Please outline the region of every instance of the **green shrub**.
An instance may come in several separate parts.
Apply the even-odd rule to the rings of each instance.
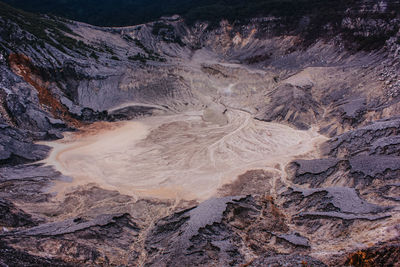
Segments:
[[[99,57],[93,50],[90,55],[90,57],[94,58],[96,60],[100,59],[99,58]]]
[[[80,52],[78,50],[88,50],[90,47],[83,42],[67,36],[66,34],[75,35],[73,31],[59,19],[49,16],[43,16],[22,11],[11,7],[0,2],[0,16],[5,19],[17,24],[21,29],[23,33],[30,33],[38,39],[28,41],[32,46],[32,43],[36,43],[43,48],[45,43],[50,45],[65,53],[66,53],[65,47],[72,51]],[[8,27],[10,31],[9,36],[12,36],[12,27]]]
[[[147,61],[147,57],[146,57],[143,55],[139,53],[133,56],[129,56],[128,59],[134,61],[139,61],[143,63],[146,63]]]

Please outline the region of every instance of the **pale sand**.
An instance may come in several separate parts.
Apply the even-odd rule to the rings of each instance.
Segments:
[[[221,125],[204,122],[201,118],[201,113],[197,113],[154,117],[137,121],[114,123],[98,123],[81,133],[70,133],[61,141],[44,143],[54,148],[50,156],[45,162],[66,175],[74,178],[72,183],[60,182],[53,188],[60,196],[79,185],[94,183],[104,188],[117,190],[123,194],[144,197],[193,200],[203,200],[215,195],[221,186],[232,181],[239,175],[251,169],[261,169],[282,168],[298,155],[317,156],[316,146],[326,139],[314,130],[300,131],[281,124],[256,121],[247,113],[240,111],[228,111],[229,124]]]

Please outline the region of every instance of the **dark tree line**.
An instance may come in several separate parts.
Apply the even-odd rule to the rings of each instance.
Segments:
[[[5,2],[19,8],[29,11],[56,15],[101,26],[122,26],[139,24],[155,20],[162,16],[178,14],[184,17],[190,24],[200,20],[215,23],[223,18],[231,21],[238,20],[245,20],[252,17],[272,15],[279,16],[284,16],[293,19],[309,14],[320,13],[323,18],[334,16],[336,12],[342,10],[354,0],[236,0],[2,0]]]

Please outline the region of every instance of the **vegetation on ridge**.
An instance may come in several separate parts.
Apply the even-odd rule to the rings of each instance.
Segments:
[[[1,45],[4,46],[13,51],[15,47],[19,47],[29,45],[35,47],[39,46],[44,49],[46,43],[63,52],[68,52],[64,49],[67,48],[73,51],[88,50],[92,48],[81,41],[77,40],[71,37],[76,34],[59,18],[55,18],[51,16],[42,16],[16,9],[0,2],[0,31]],[[14,35],[18,33],[18,26],[22,31],[22,37],[14,38]],[[27,32],[38,39],[31,39]]]
[[[95,25],[104,26],[119,26],[134,25],[156,20],[162,16],[178,14],[182,16],[189,22],[202,21],[218,22],[220,19],[237,20],[241,20],[261,16],[282,16],[286,17],[290,20],[311,14],[319,14],[320,18],[324,19],[337,15],[339,11],[343,11],[360,0],[339,0],[335,1],[329,0],[249,0],[245,1],[239,0],[155,0],[151,1],[145,0],[88,0],[84,1],[78,0],[2,0],[12,5],[30,11],[57,15],[80,21],[84,21]]]
[[[396,24],[389,32],[385,30],[377,34],[364,36],[343,27],[342,23],[344,17],[351,17],[354,10],[356,17],[360,9],[364,10],[361,18],[387,21],[399,16],[400,4],[395,0],[388,0],[387,12],[382,13],[368,11],[368,8],[361,8],[362,5],[368,5],[372,8],[374,1],[367,3],[361,0],[249,0],[245,1],[239,0],[155,0],[151,1],[143,0],[88,0],[84,1],[78,0],[1,0],[14,6],[30,11],[56,15],[101,26],[119,26],[134,25],[156,20],[163,16],[178,14],[182,16],[188,24],[192,25],[199,21],[206,21],[210,23],[210,27],[216,26],[224,18],[237,25],[248,23],[250,19],[261,17],[271,17],[280,18],[275,29],[276,34],[301,34],[306,45],[313,42],[318,38],[325,37],[329,38],[340,35],[349,41],[348,48],[355,50],[367,50],[376,49],[383,46],[388,38],[400,28]],[[182,44],[180,38],[171,34],[167,24],[156,24],[152,32],[158,34],[164,41]],[[51,26],[51,18],[39,25],[37,30],[43,35],[43,28]],[[67,45],[78,46],[82,45],[69,39],[59,40]],[[63,39],[63,35],[55,32],[56,39]],[[4,8],[4,5],[0,5],[0,10]],[[33,25],[28,23],[27,27]]]

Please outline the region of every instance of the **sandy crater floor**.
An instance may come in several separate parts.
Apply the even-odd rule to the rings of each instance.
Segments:
[[[73,178],[73,182],[59,182],[54,189],[61,195],[79,185],[95,183],[104,188],[117,190],[121,193],[141,197],[150,197],[192,200],[203,200],[217,194],[217,190],[223,185],[231,182],[247,170],[262,169],[283,170],[285,165],[294,158],[301,155],[312,157],[317,155],[316,146],[326,139],[313,129],[306,131],[300,131],[281,124],[261,122],[253,119],[251,115],[243,111],[231,110],[227,112],[229,123],[223,126],[203,121],[201,112],[194,112],[177,115],[159,116],[136,121],[112,123],[96,123],[77,133],[68,133],[64,139],[54,142],[47,142],[53,149],[46,163],[53,166],[65,175]]]

